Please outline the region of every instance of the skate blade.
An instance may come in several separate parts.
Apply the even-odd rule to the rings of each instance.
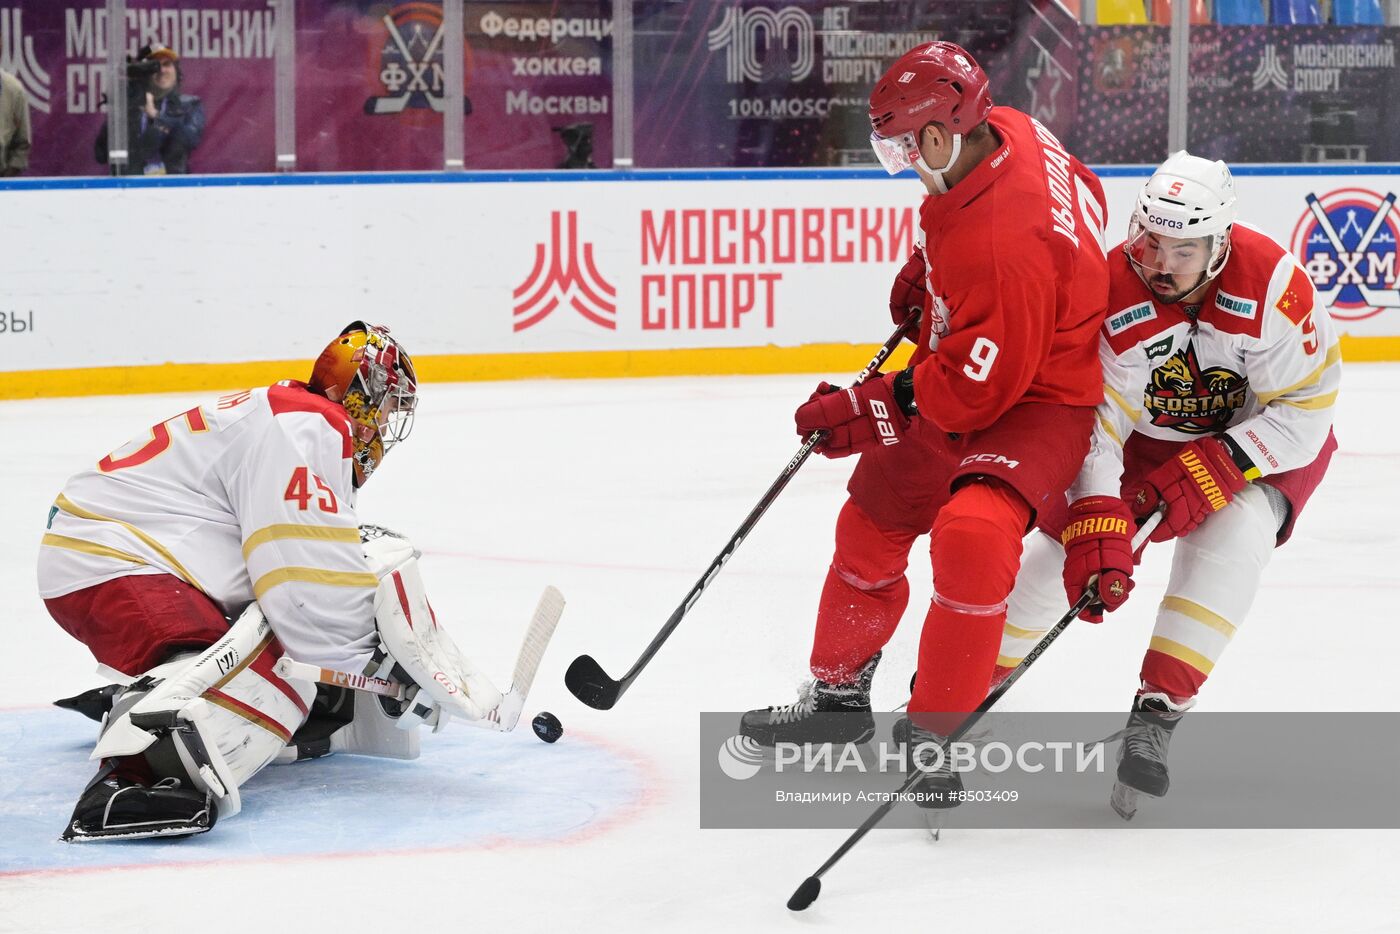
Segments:
[[[1119,782],[1115,782],[1110,800],[1110,804],[1114,811],[1125,821],[1131,821],[1136,814],[1139,795],[1138,791]]]
[[[194,835],[207,832],[212,829],[211,824],[187,827],[172,827],[160,829],[91,833],[69,829],[60,836],[61,842],[76,844],[120,840],[130,840],[160,837],[174,837]]]
[[[941,837],[941,831],[944,820],[944,811],[924,809],[922,812],[924,817],[925,824],[932,842],[938,842]]]

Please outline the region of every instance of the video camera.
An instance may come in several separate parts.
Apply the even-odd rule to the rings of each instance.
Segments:
[[[129,81],[135,82],[146,81],[158,74],[161,66],[160,61],[155,59],[138,59],[127,63],[126,74]]]

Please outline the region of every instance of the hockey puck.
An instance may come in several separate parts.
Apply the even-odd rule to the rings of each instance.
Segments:
[[[557,717],[551,713],[546,711],[538,714],[532,719],[532,727],[536,735],[543,741],[547,743],[554,743],[563,735],[563,727]]]

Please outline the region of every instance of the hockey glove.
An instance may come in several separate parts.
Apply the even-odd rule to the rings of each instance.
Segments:
[[[889,301],[889,308],[893,322],[897,325],[901,325],[911,317],[916,318],[922,313],[927,296],[925,260],[923,250],[916,248],[898,274],[892,286]],[[917,341],[917,336],[911,336],[907,339]]]
[[[1070,508],[1070,521],[1060,536],[1067,552],[1062,577],[1071,606],[1079,600],[1093,575],[1097,574],[1099,599],[1080,614],[1079,618],[1092,623],[1102,622],[1103,612],[1114,610],[1125,602],[1134,585],[1132,574],[1135,563],[1131,545],[1131,531],[1135,528],[1126,504],[1116,497],[1090,496],[1075,501]]]
[[[1136,516],[1145,517],[1158,508],[1159,503],[1164,505],[1163,519],[1151,537],[1151,541],[1165,541],[1188,534],[1211,514],[1225,507],[1248,482],[1232,457],[1229,448],[1216,437],[1188,443],[1171,459],[1125,491],[1125,498]]]
[[[814,450],[829,458],[840,458],[882,445],[897,445],[911,422],[895,401],[893,390],[894,375],[881,375],[849,389],[844,389],[822,382],[795,414],[798,435],[805,438],[814,431],[822,430],[829,433]]]

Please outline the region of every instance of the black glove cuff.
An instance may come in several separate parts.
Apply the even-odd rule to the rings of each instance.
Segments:
[[[1230,435],[1222,433],[1216,437],[1226,448],[1230,455],[1231,459],[1247,480],[1251,480],[1260,476],[1261,472],[1257,466],[1240,445]]]
[[[898,372],[893,379],[892,388],[893,398],[905,416],[912,418],[918,413],[914,395],[913,373],[914,369],[912,366]]]

